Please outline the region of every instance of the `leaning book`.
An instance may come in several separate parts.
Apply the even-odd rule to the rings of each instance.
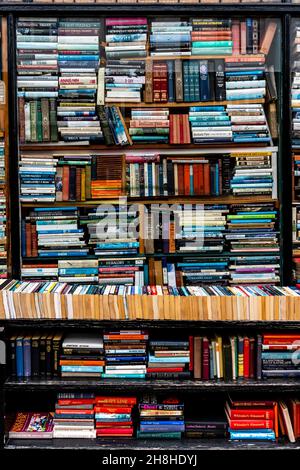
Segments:
[[[9,432],[9,438],[26,439],[31,439],[35,438],[40,439],[49,439],[53,437],[53,418],[51,413],[18,412],[15,421],[11,428]]]

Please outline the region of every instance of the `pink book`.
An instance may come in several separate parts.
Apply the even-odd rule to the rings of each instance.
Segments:
[[[127,25],[147,25],[147,18],[107,18],[106,21],[106,26],[110,26]]]
[[[233,21],[232,26],[232,35],[233,47],[232,54],[235,55],[239,55],[240,53],[240,25],[239,21]]]
[[[247,53],[246,46],[246,23],[245,21],[241,21],[240,26],[240,44],[241,54],[245,54]]]
[[[210,360],[209,355],[209,341],[207,337],[204,337],[202,343],[202,378],[205,380],[209,380],[209,364]]]

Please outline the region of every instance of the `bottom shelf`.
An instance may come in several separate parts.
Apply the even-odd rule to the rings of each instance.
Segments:
[[[205,451],[212,450],[216,451],[233,450],[300,450],[300,441],[294,443],[290,443],[283,439],[279,439],[275,442],[261,441],[230,441],[226,439],[200,439],[162,440],[122,439],[108,439],[106,440],[94,439],[9,439],[4,448],[8,450],[32,450],[36,449],[47,450],[68,450],[72,449],[81,450],[101,450],[120,451],[125,450],[152,451],[164,451],[169,450],[178,452],[183,451]]]

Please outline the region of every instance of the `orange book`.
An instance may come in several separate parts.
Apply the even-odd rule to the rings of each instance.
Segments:
[[[62,365],[79,366],[105,366],[105,361],[99,361],[95,360],[87,361],[67,360],[60,360],[59,364],[62,366]]]
[[[64,201],[68,201],[69,199],[69,167],[67,166],[63,166],[63,170],[62,189],[62,200]]]
[[[275,35],[277,27],[277,23],[274,21],[270,21],[267,26],[265,32],[265,33],[261,42],[260,53],[266,54],[266,56],[269,52]]]

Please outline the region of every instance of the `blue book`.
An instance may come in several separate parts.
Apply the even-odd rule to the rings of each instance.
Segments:
[[[190,362],[190,358],[188,357],[180,357],[182,356],[176,357],[156,357],[149,354],[148,361],[152,363],[161,363],[159,362],[166,363],[188,363]]]
[[[183,418],[179,420],[169,421],[170,420],[166,421],[162,420],[163,421],[153,421],[149,420],[145,421],[141,421],[141,424],[144,426],[163,426],[167,425],[171,426],[172,425],[176,426],[180,426],[183,424],[184,418]]]
[[[265,432],[261,432],[261,430],[257,431],[249,431],[245,432],[237,431],[231,431],[230,429],[230,439],[233,440],[268,440],[275,441],[275,435],[274,431]]]
[[[145,374],[109,374],[103,373],[102,376],[102,378],[115,379],[145,379]]]
[[[54,210],[54,208],[52,207],[44,207],[38,208],[40,207],[36,207],[32,210],[35,212],[48,212],[46,211],[53,212]],[[67,206],[65,206],[59,207],[58,211],[77,211],[78,209],[79,208],[71,206],[65,207]]]
[[[23,345],[23,337],[17,337],[16,342],[16,371],[17,377],[23,377],[24,375],[24,364]]]
[[[175,80],[174,82],[175,71],[174,62],[173,60],[169,60],[168,62],[167,60],[168,79],[168,101],[171,102],[175,102],[174,87]]]
[[[200,82],[200,100],[203,101],[209,101],[211,97],[210,90],[209,82],[208,61],[206,60],[200,60],[199,64]]]
[[[126,248],[138,248],[139,246],[139,242],[122,242],[118,243],[98,243],[97,242],[96,247],[100,249],[106,249],[104,248],[110,249],[121,248],[119,249]]]
[[[211,112],[225,112],[225,107],[223,106],[206,106],[202,107],[198,106],[194,106],[190,107],[190,112],[206,112],[204,111]]]
[[[85,274],[87,275],[98,274],[98,268],[59,268],[58,272],[60,276],[61,275],[68,275]]]
[[[283,352],[262,352],[262,359],[291,359],[292,357],[296,359],[299,359],[300,357],[300,351],[296,350],[295,351]]]
[[[76,366],[62,365],[61,367],[61,371],[64,372],[99,372],[99,373],[103,372],[103,367],[101,366]]]
[[[152,432],[156,431],[159,432],[163,431],[166,432],[179,431],[183,432],[185,430],[185,426],[184,424],[176,425],[162,425],[152,426],[143,425],[141,422],[140,427],[140,431],[145,432]]]
[[[86,249],[84,253],[83,253],[75,251],[61,252],[55,251],[43,252],[39,251],[39,256],[44,257],[61,257],[66,256],[73,257],[77,256],[84,257],[88,254]]]
[[[23,342],[23,356],[24,376],[26,377],[30,377],[31,375],[31,338],[29,337],[24,337]]]
[[[138,357],[132,356],[112,356],[106,355],[106,359],[107,361],[116,362],[129,361],[138,362],[142,362],[147,360],[146,356],[136,356]]]

